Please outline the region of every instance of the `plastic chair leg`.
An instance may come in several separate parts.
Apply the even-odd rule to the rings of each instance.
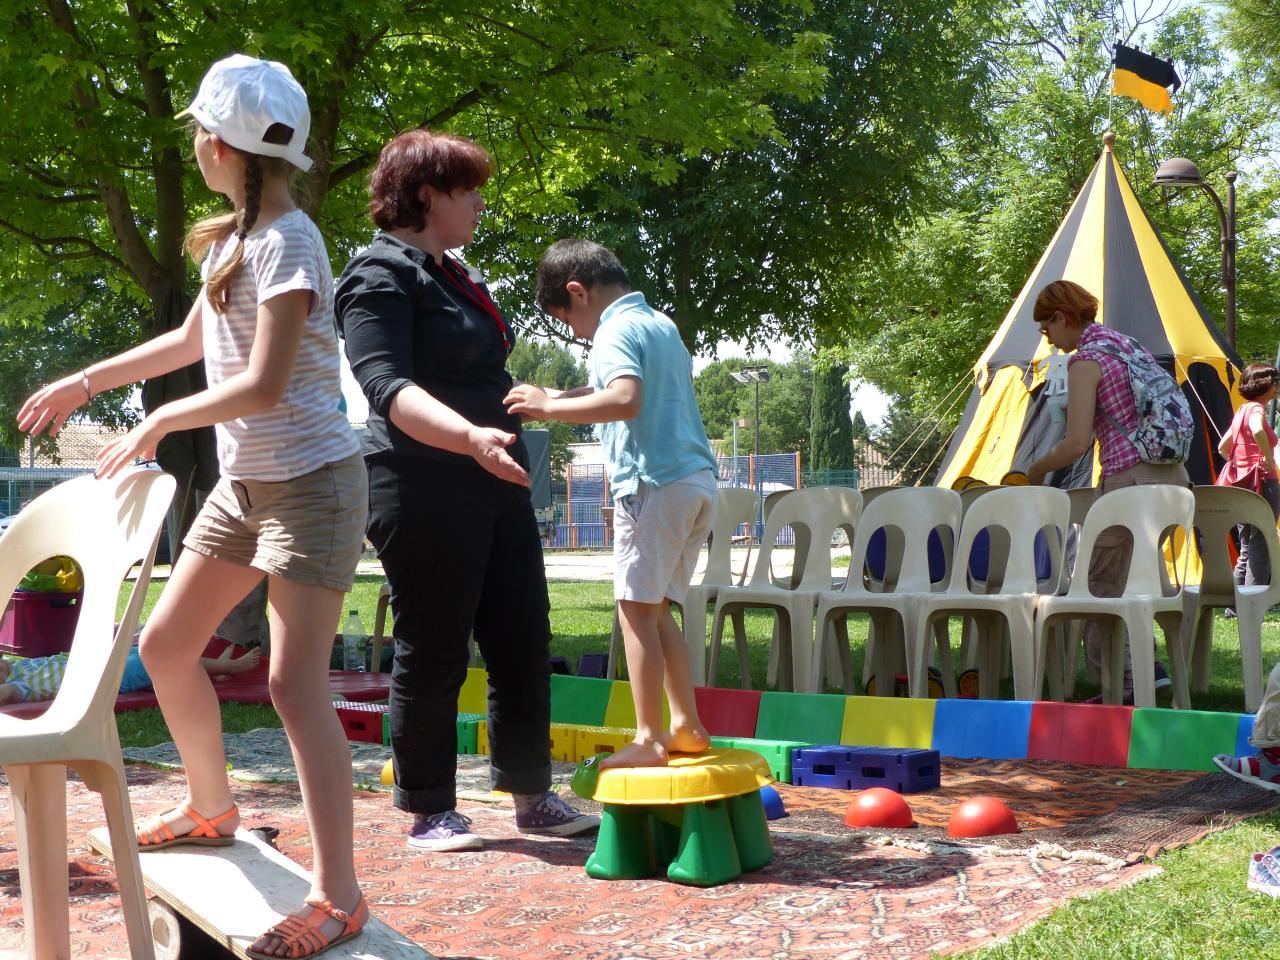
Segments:
[[[1197,612],[1197,620],[1192,634],[1193,642],[1190,655],[1191,689],[1199,694],[1207,692],[1211,673],[1212,659],[1213,608],[1200,608]]]
[[[1169,657],[1174,707],[1181,709],[1189,709],[1191,705],[1189,693],[1187,642],[1189,617],[1185,614],[1177,617],[1176,622],[1165,613],[1156,617],[1164,634]]]
[[[1014,686],[1015,699],[1026,701],[1039,700],[1043,687],[1036,685],[1035,656],[1032,611],[1030,605],[1020,605],[1014,609],[1010,609],[1005,620]]]
[[[1252,602],[1238,601],[1236,606],[1246,711],[1256,713],[1262,703],[1264,683],[1261,642],[1261,629],[1266,607]]]
[[[743,609],[739,608],[732,612],[731,620],[734,630],[735,646],[739,660],[740,684],[740,689],[752,689],[752,678],[748,644],[745,623],[745,613]]]
[[[691,682],[696,686],[707,685],[707,663],[706,594],[697,588],[691,588],[684,604],[680,605],[681,613],[681,627],[688,656]]]
[[[86,785],[101,796],[113,853],[113,859],[132,960],[154,960],[154,947],[146,894],[135,839],[134,824],[123,767],[101,761],[87,761],[73,765]]]
[[[1142,707],[1155,707],[1154,674],[1154,635],[1151,625],[1155,613],[1144,604],[1140,604],[1125,617],[1128,632],[1135,706]]]
[[[606,664],[605,679],[618,679],[620,673],[619,665],[623,658],[623,641],[617,602],[615,600],[612,618],[610,645]]]
[[[66,768],[58,764],[6,766],[14,807],[19,857],[19,873],[27,954],[28,960],[62,960],[71,956],[69,922],[66,801]]]
[[[1083,642],[1084,621],[1076,618],[1063,622],[1064,637],[1061,652],[1061,698],[1070,698],[1074,693],[1077,681],[1081,649]]]
[[[950,644],[949,621],[946,617],[940,617],[933,620],[931,625],[934,644],[937,651],[939,669],[942,677],[942,682],[945,696],[949,698],[956,698],[958,694],[956,683],[956,677]]]

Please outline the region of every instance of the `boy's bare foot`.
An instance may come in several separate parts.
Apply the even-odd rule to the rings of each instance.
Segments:
[[[666,739],[666,747],[669,752],[694,754],[703,752],[710,747],[710,736],[702,726],[690,726],[672,727],[668,732]]]
[[[658,741],[634,741],[612,754],[602,758],[599,764],[600,769],[606,769],[628,767],[651,767],[664,766],[668,763],[667,749]]]

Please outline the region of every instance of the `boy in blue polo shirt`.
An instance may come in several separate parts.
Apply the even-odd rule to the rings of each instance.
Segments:
[[[520,383],[505,398],[509,410],[532,418],[599,424],[607,473],[614,492],[615,589],[637,719],[636,740],[600,763],[602,767],[657,766],[666,764],[669,752],[702,752],[710,740],[697,715],[685,640],[670,611],[670,602],[683,603],[700,550],[711,527],[717,492],[716,466],[693,393],[691,358],[672,320],[648,306],[642,293],[632,291],[625,270],[610,250],[585,240],[571,238],[552,245],[542,257],[537,277],[537,301],[544,311],[569,326],[575,336],[593,342],[589,360],[590,386],[562,392]],[[665,729],[662,719],[662,688],[666,687],[672,723]]]

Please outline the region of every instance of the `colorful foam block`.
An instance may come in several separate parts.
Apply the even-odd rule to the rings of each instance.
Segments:
[[[1128,766],[1133,707],[1095,704],[1077,704],[1043,701],[1033,704],[1027,758],[1096,765],[1123,767]]]
[[[577,733],[578,727],[572,725],[552,723],[550,727],[550,747],[552,759],[565,762],[577,762]]]
[[[356,703],[348,701],[334,701],[333,705],[349,741],[362,742],[382,743],[383,720],[381,716],[389,710],[386,704],[364,703]]]
[[[764,758],[774,779],[783,782],[791,782],[791,757],[793,749],[809,745],[799,741],[778,741],[755,738],[731,738],[712,736],[712,748],[727,748],[751,750]]]
[[[478,724],[487,720],[483,715],[470,713],[458,713],[456,720],[458,754],[472,755],[479,753],[478,734]]]
[[[931,699],[916,699],[885,697],[846,697],[845,701],[842,722],[838,737],[826,741],[844,744],[922,749],[932,749],[936,701]]]
[[[1033,704],[1029,702],[955,699],[936,700],[932,746],[942,756],[965,758],[1014,759],[1026,758]]]
[[[1127,766],[1138,768],[1216,771],[1211,758],[1217,754],[1231,752],[1235,749],[1239,727],[1239,715],[1201,711],[1157,708],[1140,708],[1133,713]]]
[[[794,785],[856,790],[882,787],[901,793],[910,793],[937,788],[940,784],[940,761],[938,751],[932,750],[836,745],[799,747],[792,752],[791,777]]]
[[[597,726],[603,724],[613,684],[608,680],[553,674],[551,678],[551,722],[558,723]]]
[[[475,722],[476,740],[476,753],[480,755],[489,755],[490,751],[489,746],[487,730],[487,719],[483,719]]]
[[[626,681],[611,681],[611,687],[603,721],[603,726],[630,728],[637,727],[637,721],[630,683]],[[664,691],[663,698],[663,725],[670,724],[670,714],[669,707]]]
[[[636,732],[634,728],[630,729],[601,726],[577,726],[576,731],[576,753],[575,762],[600,753],[612,753],[633,741]]]
[[[841,730],[845,712],[844,697],[837,695],[776,692],[764,692],[761,696],[755,735],[757,739],[779,741],[798,741],[802,743],[833,743],[841,740]]]
[[[488,704],[488,688],[487,673],[484,669],[476,668],[468,668],[467,676],[459,693],[457,711],[464,713],[486,715]]]
[[[1250,756],[1258,753],[1259,749],[1250,743],[1256,717],[1252,714],[1244,714],[1239,716],[1235,748],[1233,752],[1235,756]]]
[[[694,691],[696,705],[701,722],[711,735],[723,737],[754,737],[757,728],[761,697],[760,691],[701,687],[696,687]]]

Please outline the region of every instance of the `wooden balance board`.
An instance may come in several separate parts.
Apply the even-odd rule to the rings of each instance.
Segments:
[[[223,847],[181,846],[139,854],[146,890],[155,897],[148,905],[158,960],[177,960],[181,936],[177,916],[181,915],[241,960],[249,960],[245,949],[288,912],[298,908],[310,887],[310,875],[300,866],[256,836],[241,828],[236,834],[237,843]],[[373,916],[359,936],[325,951],[323,957],[335,960],[431,960],[430,954]],[[89,832],[90,847],[108,858],[112,856],[108,833],[104,827]]]

